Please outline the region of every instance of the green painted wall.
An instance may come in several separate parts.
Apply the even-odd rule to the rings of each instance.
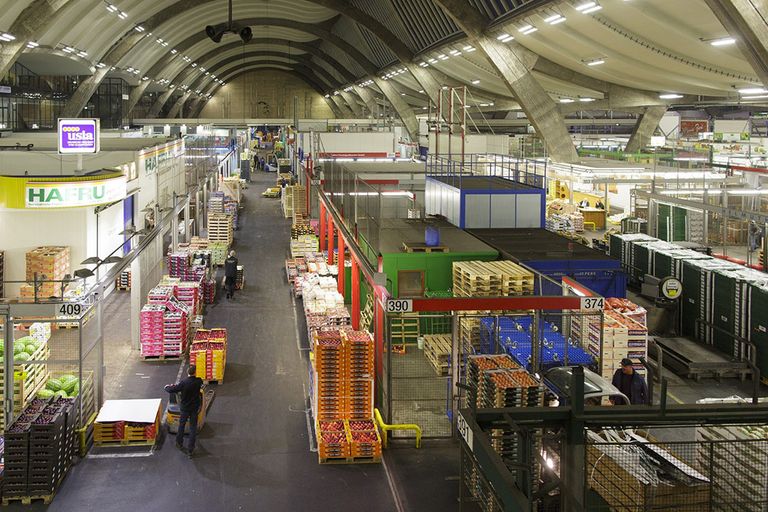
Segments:
[[[404,270],[423,270],[425,274],[425,290],[448,290],[452,288],[452,262],[457,261],[492,261],[498,259],[499,255],[497,251],[490,250],[486,252],[454,253],[392,253],[383,255],[383,271],[387,274],[388,284],[387,288],[394,297],[398,297],[399,292],[397,280],[398,272]]]

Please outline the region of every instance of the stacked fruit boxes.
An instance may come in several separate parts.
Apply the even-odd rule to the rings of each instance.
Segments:
[[[174,296],[174,291],[173,286],[156,286],[149,291],[148,296],[148,302],[151,304],[164,304]]]
[[[224,244],[228,247],[232,245],[233,241],[233,218],[230,214],[209,212],[208,215],[208,234],[209,244],[217,242]]]
[[[350,443],[348,438],[346,426],[344,420],[318,420],[316,424],[316,430],[318,445],[318,454],[320,463],[325,462],[331,459],[346,459],[350,457]]]
[[[478,394],[483,377],[483,372],[491,370],[502,369],[520,369],[520,366],[507,354],[499,355],[470,355],[467,359],[467,369],[466,384],[471,388],[467,393],[467,407],[474,409],[478,407],[481,400]]]
[[[208,382],[215,381],[219,383],[223,382],[226,363],[227,335],[226,329],[220,328],[214,329],[198,329],[195,333],[194,341],[190,349],[190,365],[196,365],[196,376]]]
[[[227,253],[229,246],[229,244],[222,242],[214,242],[212,241],[209,245],[210,250],[211,254],[211,265],[223,265],[227,257]]]
[[[163,356],[164,325],[164,316],[166,308],[164,304],[154,304],[150,303],[143,306],[140,315],[140,332],[141,356],[146,357]]]
[[[35,288],[33,282],[36,276],[38,282],[37,297],[61,296],[61,284],[53,281],[62,281],[66,275],[70,273],[70,247],[56,246],[42,246],[34,249],[26,253],[26,278],[27,284],[21,286],[20,292],[23,299],[33,299],[35,295]]]
[[[118,276],[115,281],[115,285],[118,290],[130,290],[131,286],[131,270],[123,270]]]
[[[316,331],[313,336],[315,369],[314,396],[315,417],[319,420],[334,420],[346,418],[347,390],[345,375],[346,369],[344,343],[339,330]]]
[[[77,398],[41,399],[37,398],[29,405],[6,433],[5,454],[4,497],[23,497],[43,498],[53,495],[70,467],[74,452],[75,430],[78,426],[76,417]]]
[[[364,458],[371,459],[371,461],[376,461],[380,459],[382,446],[380,436],[374,422],[370,419],[359,420],[351,419],[345,422],[347,428],[350,441],[350,455],[358,462]]]
[[[182,278],[186,275],[190,262],[190,256],[188,252],[177,251],[168,255],[167,262],[167,266],[170,277]]]
[[[232,229],[237,230],[239,226],[238,221],[238,202],[227,195],[224,200],[224,208],[223,212],[231,216],[232,218]]]
[[[370,333],[363,331],[355,331],[346,329],[342,331],[343,349],[345,368],[344,377],[347,382],[347,403],[345,407],[348,419],[369,419],[373,417],[373,395],[374,387],[373,383],[374,367],[374,343]]]

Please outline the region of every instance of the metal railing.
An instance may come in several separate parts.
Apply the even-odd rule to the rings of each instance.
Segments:
[[[505,155],[488,153],[490,154],[471,154],[463,155],[452,155],[440,156],[430,155],[427,160],[426,169],[427,177],[437,178],[457,188],[461,188],[464,179],[469,178],[485,177],[489,179],[498,178],[538,188],[545,188],[546,184],[548,163],[546,159],[537,159],[517,158]]]

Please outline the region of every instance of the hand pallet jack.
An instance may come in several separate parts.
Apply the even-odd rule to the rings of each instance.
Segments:
[[[170,397],[165,413],[165,417],[167,428],[169,433],[174,434],[178,433],[178,424],[180,415],[179,400],[179,393],[172,393]],[[201,388],[202,401],[202,405],[198,415],[197,431],[200,431],[205,423],[208,411],[214,399],[214,390],[206,385]]]

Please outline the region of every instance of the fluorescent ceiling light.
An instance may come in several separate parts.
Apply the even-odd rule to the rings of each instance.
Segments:
[[[601,65],[605,63],[605,60],[602,58],[598,58],[590,61],[588,61],[585,63],[589,66],[594,66]]]
[[[725,46],[732,45],[736,43],[736,39],[732,37],[724,37],[726,38],[722,38],[709,41],[710,45],[715,46]]]
[[[96,64],[96,67],[100,69],[106,67],[106,65],[104,63],[100,62]]]
[[[461,54],[461,52],[457,50],[454,49],[449,52],[449,53],[454,56],[457,56]]]
[[[77,54],[79,57],[84,58],[88,55],[87,54],[85,51],[79,51]]]
[[[145,29],[144,27],[140,25],[136,25],[134,28],[135,31],[140,32],[140,33],[145,31]]]
[[[530,24],[528,24],[518,29],[518,31],[526,35],[530,34],[538,30],[536,27]]]
[[[597,100],[595,98],[591,98],[585,97],[583,98],[579,98],[579,101],[582,102],[593,102]]]
[[[118,9],[115,5],[108,3],[107,2],[106,8],[109,12],[113,12],[113,13],[118,11]]]
[[[434,58],[431,58],[427,61],[432,64],[433,64],[437,62],[438,61]]]
[[[503,33],[498,36],[497,37],[498,40],[502,40],[511,36],[507,33]]]
[[[659,95],[660,100],[661,99],[676,99],[683,98],[683,95],[675,93],[668,93]]]
[[[174,55],[178,53],[178,50],[174,49],[173,49],[169,52],[173,55]]]
[[[582,11],[580,11],[584,14],[589,14],[598,11],[602,9],[602,6],[598,5],[596,5],[594,6],[589,8]]]
[[[471,52],[475,51],[475,48],[473,46],[469,45],[463,47],[463,51],[467,52]]]
[[[560,98],[560,103],[574,103],[575,101],[574,99],[570,98]]]
[[[567,20],[566,19],[563,15],[559,14],[554,14],[544,19],[545,22],[551,25],[555,25],[563,22]]]
[[[763,99],[768,98],[768,94],[762,94],[760,95],[746,95],[742,97],[742,100]]]
[[[69,46],[65,46],[62,51],[65,53],[72,53],[76,50],[75,49]]]
[[[38,43],[34,41],[30,41],[27,43],[27,47],[30,48],[34,48],[39,47],[39,43]]]
[[[474,85],[478,85],[480,82],[479,78],[474,80],[473,80],[470,82]]]
[[[128,16],[126,12],[121,11],[118,13],[118,17],[121,19],[127,19]]]
[[[515,39],[514,36],[508,35],[502,39],[500,39],[501,42],[506,43],[511,41]]]
[[[419,65],[422,67],[427,67],[430,65],[426,62],[421,62]]]
[[[598,5],[597,2],[593,1],[587,1],[583,3],[574,7],[576,11],[582,12],[587,9],[594,7]]]
[[[450,57],[444,54],[440,54],[439,56],[438,54],[438,59],[441,60],[448,60],[449,58]]]
[[[744,88],[737,90],[741,94],[763,94],[768,93],[768,90],[758,87],[752,87],[748,88]]]

